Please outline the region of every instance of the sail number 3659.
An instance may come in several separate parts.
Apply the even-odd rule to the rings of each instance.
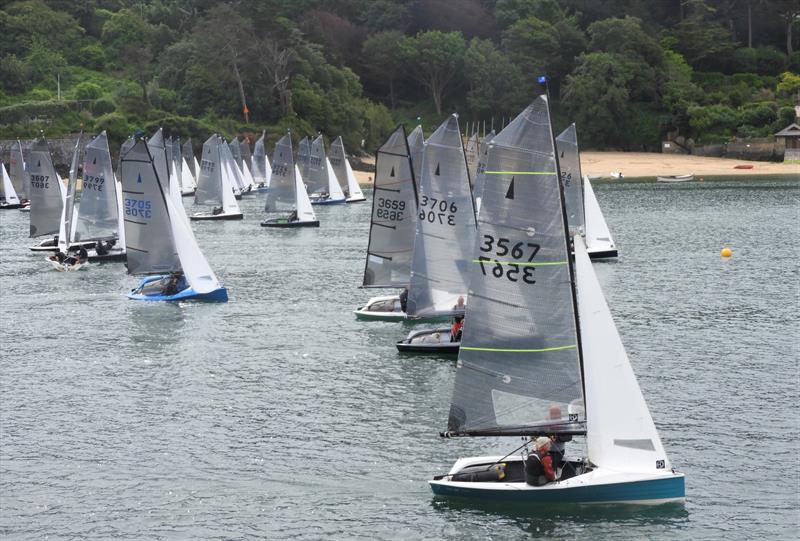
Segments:
[[[455,226],[455,215],[457,211],[457,205],[453,202],[449,202],[445,199],[439,199],[422,195],[419,203],[420,211],[418,216],[420,220],[433,223],[446,224],[451,226]]]
[[[534,273],[536,267],[525,264],[532,262],[541,247],[537,244],[521,241],[511,245],[512,240],[505,238],[495,238],[490,235],[483,235],[483,241],[479,247],[482,252],[492,253],[501,258],[509,256],[516,260],[521,260],[521,263],[508,262],[480,255],[478,259],[482,273],[487,276],[489,271],[496,278],[505,278],[513,282],[521,280],[528,284],[535,284]]]
[[[403,221],[403,213],[406,205],[405,201],[400,201],[392,199],[378,198],[378,202],[376,212],[376,218],[392,221]]]

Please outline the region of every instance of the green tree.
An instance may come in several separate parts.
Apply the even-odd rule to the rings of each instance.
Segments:
[[[399,31],[387,31],[373,34],[365,40],[362,50],[362,63],[365,74],[377,87],[388,87],[390,108],[394,111],[396,104],[395,86],[397,79],[401,76],[403,59],[399,45],[405,36]]]
[[[401,50],[407,66],[414,76],[428,91],[434,103],[437,114],[442,114],[444,96],[448,88],[454,80],[462,67],[466,44],[460,32],[451,32],[430,31],[418,33],[415,37],[403,40],[400,44]]]
[[[467,84],[466,102],[469,110],[479,115],[493,114],[513,114],[524,107],[530,96],[528,91],[531,86],[530,81],[526,82],[520,69],[490,41],[472,38],[464,56],[464,71]]]
[[[150,105],[147,93],[147,84],[150,78],[151,66],[154,56],[149,44],[155,29],[132,10],[124,9],[116,13],[103,25],[102,36],[103,43],[107,46],[110,57],[116,59],[118,65],[137,82],[141,89],[143,104]]]

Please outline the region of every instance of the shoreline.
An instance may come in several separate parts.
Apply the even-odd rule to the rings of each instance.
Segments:
[[[657,176],[695,174],[695,180],[717,180],[744,177],[748,178],[768,176],[773,177],[777,176],[800,180],[800,163],[765,162],[689,155],[638,152],[609,152],[587,151],[581,153],[581,164],[582,174],[589,176],[594,180],[633,181],[655,181]],[[353,171],[360,185],[372,186],[374,175],[374,171]],[[375,160],[374,156],[362,157],[362,161],[374,167]],[[610,177],[612,172],[622,172],[623,179]],[[753,166],[748,169],[735,169],[737,165]]]

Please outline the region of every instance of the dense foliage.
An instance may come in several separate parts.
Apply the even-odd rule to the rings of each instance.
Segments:
[[[576,120],[584,146],[631,149],[657,149],[663,137],[680,135],[702,143],[770,135],[792,121],[800,93],[800,4],[795,0],[422,0],[24,0],[7,3],[0,16],[0,137],[30,137],[43,128],[50,136],[83,128],[91,132],[105,128],[116,142],[136,129],[148,130],[156,126],[201,140],[215,131],[230,135],[267,129],[273,140],[289,127],[299,136],[321,132],[329,136],[344,135],[348,147],[374,149],[395,122],[422,120],[427,133],[446,114],[458,110],[464,123],[477,120],[500,123],[522,109],[542,89],[535,81],[538,74],[547,74],[558,127]]]

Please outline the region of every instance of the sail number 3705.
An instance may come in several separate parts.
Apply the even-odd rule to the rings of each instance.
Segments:
[[[147,218],[152,218],[152,210],[151,201],[131,198],[125,198],[125,214],[129,216]]]
[[[528,284],[535,284],[534,273],[535,267],[527,264],[533,261],[540,248],[538,244],[521,241],[512,245],[512,240],[505,238],[495,238],[490,235],[483,235],[483,241],[480,246],[481,252],[492,253],[497,257],[507,259],[509,255],[520,263],[503,261],[485,256],[479,256],[477,260],[484,275],[492,274],[496,278],[505,278],[513,282],[521,280]]]

